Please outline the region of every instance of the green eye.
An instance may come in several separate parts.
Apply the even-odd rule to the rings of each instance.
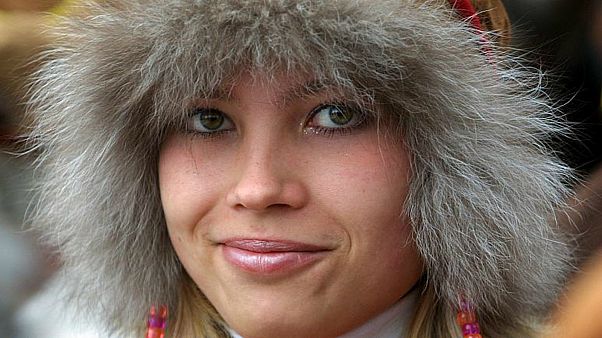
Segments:
[[[309,124],[312,127],[335,129],[348,128],[358,126],[362,121],[362,117],[360,113],[352,109],[342,106],[331,104],[323,105],[315,109],[312,114]]]
[[[197,108],[192,114],[188,123],[188,128],[193,131],[206,134],[232,130],[233,128],[233,122],[223,113],[216,109]]]
[[[331,106],[326,109],[328,109],[329,119],[337,125],[345,125],[352,121],[353,119],[354,114],[353,112],[348,110],[344,110],[339,107],[335,106]]]
[[[200,125],[208,130],[217,130],[223,125],[224,119],[223,115],[213,112],[208,112],[210,113],[206,113],[200,114],[198,118],[199,120]]]

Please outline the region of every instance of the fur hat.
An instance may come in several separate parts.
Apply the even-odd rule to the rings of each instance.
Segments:
[[[41,178],[33,223],[59,251],[63,260],[64,285],[80,310],[101,314],[114,331],[126,331],[140,324],[151,303],[177,304],[178,288],[186,276],[171,246],[160,203],[157,170],[159,149],[168,131],[182,124],[187,115],[186,104],[196,98],[208,96],[246,71],[271,76],[283,72],[290,75],[305,74],[338,87],[360,102],[371,102],[380,114],[394,117],[392,127],[404,140],[412,156],[412,176],[405,209],[413,225],[414,240],[425,262],[425,287],[433,289],[438,302],[452,308],[461,294],[477,306],[486,337],[509,337],[512,329],[544,313],[560,288],[567,265],[568,249],[550,221],[567,194],[563,182],[572,176],[545,143],[564,128],[541,86],[543,81],[537,69],[522,67],[519,59],[489,44],[490,53],[484,53],[481,33],[457,16],[447,1],[401,0],[128,0],[86,4],[88,17],[66,20],[55,31],[59,44],[45,56],[46,63],[33,82],[30,110],[36,121],[30,138],[38,149]]]

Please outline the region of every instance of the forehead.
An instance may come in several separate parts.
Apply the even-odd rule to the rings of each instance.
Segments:
[[[211,94],[204,98],[208,100],[221,100],[235,102],[239,100],[247,91],[260,92],[265,96],[270,98],[271,103],[279,105],[286,105],[296,101],[303,100],[315,97],[327,96],[346,97],[350,98],[352,94],[350,90],[346,90],[332,81],[318,79],[312,76],[290,75],[282,74],[275,76],[267,76],[263,74],[254,74],[250,73],[232,81],[223,84],[217,87]]]

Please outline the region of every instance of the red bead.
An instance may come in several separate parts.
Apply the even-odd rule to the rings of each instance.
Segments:
[[[463,311],[458,313],[457,317],[457,321],[460,326],[462,326],[466,324],[476,323],[476,316],[474,312],[465,312]]]

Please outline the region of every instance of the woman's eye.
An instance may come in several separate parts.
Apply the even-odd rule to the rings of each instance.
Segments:
[[[211,134],[231,131],[234,127],[232,121],[223,113],[217,109],[197,108],[193,112],[188,121],[188,129],[194,132],[204,134]]]
[[[359,110],[340,105],[332,104],[327,104],[314,109],[306,126],[317,131],[332,130],[346,130],[360,126],[365,120],[365,116]]]

